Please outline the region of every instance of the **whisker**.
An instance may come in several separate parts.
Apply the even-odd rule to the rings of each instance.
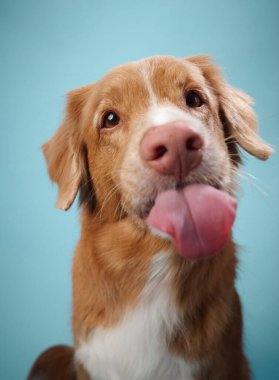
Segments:
[[[226,142],[231,141],[235,141],[235,137],[231,135],[229,136],[228,136],[223,140]]]
[[[120,184],[115,184],[110,190],[106,196],[103,202],[102,206],[98,212],[96,216],[100,218],[101,220],[103,212],[104,209],[120,187]]]
[[[235,168],[233,171],[237,176],[244,180],[245,180],[264,196],[267,197],[268,197],[268,193],[261,187],[265,185],[261,182],[260,180],[253,175],[249,173],[242,168],[237,170]]]

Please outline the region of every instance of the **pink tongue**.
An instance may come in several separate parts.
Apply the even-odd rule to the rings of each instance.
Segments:
[[[216,189],[208,185],[190,185],[181,190],[170,190],[160,193],[156,199],[155,204],[150,213],[147,219],[148,224],[170,235],[177,250],[184,258],[204,258],[209,257],[217,253],[224,247],[229,238],[231,230],[236,214],[236,209],[237,205],[236,200],[226,193]]]

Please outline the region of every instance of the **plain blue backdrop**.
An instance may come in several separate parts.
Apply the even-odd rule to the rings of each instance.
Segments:
[[[58,343],[71,343],[70,313],[71,305],[71,257],[80,232],[76,204],[67,214],[55,209],[56,188],[50,184],[40,146],[54,133],[63,115],[64,93],[74,88],[96,80],[109,69],[118,64],[156,54],[183,56],[205,53],[211,54],[224,70],[228,81],[249,93],[254,99],[262,136],[276,148],[279,144],[279,108],[278,101],[279,75],[278,22],[279,2],[266,0],[174,1],[147,0],[135,1],[14,0],[0,2],[1,71],[0,130],[1,179],[0,196],[1,201],[0,326],[0,380],[23,380],[36,354],[50,345]],[[276,154],[266,163],[245,155],[245,171],[258,178],[254,179],[248,174],[239,179],[242,187],[235,233],[236,240],[240,245],[240,266],[238,284],[244,307],[245,331],[245,344],[256,380],[279,380],[279,298],[278,293],[279,245],[279,162]]]

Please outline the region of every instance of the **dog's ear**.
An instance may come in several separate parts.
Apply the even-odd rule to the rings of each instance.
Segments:
[[[93,85],[88,85],[72,91],[67,95],[67,103],[65,117],[63,123],[53,137],[47,142],[42,147],[45,158],[47,162],[49,175],[52,181],[58,184],[58,197],[56,205],[60,209],[65,210],[69,209],[73,202],[77,194],[83,178],[86,174],[86,168],[84,154],[84,148],[80,134],[80,125],[83,108],[90,93]]]
[[[252,99],[242,91],[229,85],[223,78],[218,68],[211,60],[209,56],[196,56],[186,59],[189,61],[197,65],[201,70],[208,83],[218,98],[219,104],[219,115],[222,123],[227,134],[241,146],[245,150],[252,155],[262,160],[267,160],[274,150],[258,136],[258,126],[256,116],[252,107]]]

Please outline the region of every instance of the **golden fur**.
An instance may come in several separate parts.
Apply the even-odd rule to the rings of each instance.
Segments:
[[[146,117],[150,104],[150,97],[143,76],[147,76],[154,93],[159,102],[172,104],[185,111],[182,94],[189,88],[201,89],[206,97],[208,105],[201,110],[192,111],[206,126],[215,125],[211,138],[216,147],[215,157],[221,162],[216,173],[205,165],[192,172],[187,183],[206,182],[231,193],[236,190],[235,173],[240,163],[238,145],[259,159],[267,159],[272,149],[258,137],[256,118],[251,106],[251,99],[245,94],[227,84],[214,64],[205,55],[186,59],[178,59],[170,57],[154,57],[140,62],[124,65],[112,71],[99,81],[69,93],[65,119],[61,127],[50,141],[43,146],[51,180],[57,183],[59,193],[57,206],[65,210],[69,208],[80,190],[82,235],[75,252],[73,267],[73,330],[75,349],[97,327],[110,327],[118,324],[126,307],[135,305],[148,277],[150,259],[160,250],[169,250],[172,263],[170,270],[173,296],[182,316],[180,326],[168,337],[170,353],[201,364],[195,380],[246,380],[250,378],[248,365],[242,350],[242,328],[240,302],[234,287],[236,264],[235,245],[231,239],[221,254],[209,260],[189,262],[176,254],[171,242],[153,236],[139,215],[146,199],[169,187],[172,179],[160,176],[144,166],[137,158],[131,159],[131,152],[136,149],[143,134],[150,126]],[[121,119],[120,125],[111,129],[100,129],[103,114],[109,110],[117,111]],[[90,379],[82,365],[77,365],[78,379]],[[228,184],[223,180],[229,176]]]

